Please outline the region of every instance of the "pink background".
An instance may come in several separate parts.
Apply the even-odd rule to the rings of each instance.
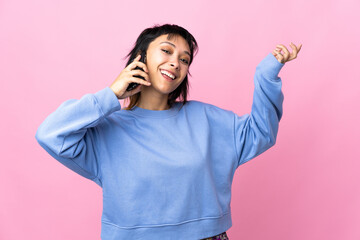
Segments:
[[[231,240],[242,239],[262,240],[267,239],[285,240],[322,239],[333,240],[360,239],[360,202],[359,121],[360,72],[359,67],[360,33],[358,12],[360,5],[358,0],[310,1],[259,1],[135,1],[53,1],[37,0],[29,1],[1,0],[0,5],[0,51],[1,109],[0,226],[0,239],[12,240],[17,239],[55,240],[74,239],[100,239],[102,191],[97,185],[64,167],[44,151],[35,140],[35,132],[42,121],[64,101],[73,98],[78,99],[86,93],[94,93],[110,85],[125,65],[124,56],[128,53],[142,30],[155,24],[173,23],[181,25],[190,31],[198,41],[200,48],[192,67],[190,98],[210,103],[242,115],[251,111],[253,78],[257,64],[280,43],[289,47],[290,41],[303,46],[298,58],[285,64],[279,75],[283,79],[284,103],[284,114],[280,124],[277,145],[238,169],[234,178],[232,200],[233,226],[227,232]]]

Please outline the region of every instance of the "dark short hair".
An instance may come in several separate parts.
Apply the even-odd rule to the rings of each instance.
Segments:
[[[197,54],[198,46],[196,41],[192,34],[191,34],[184,28],[174,24],[165,24],[163,25],[154,25],[153,27],[143,30],[137,39],[135,44],[133,48],[125,58],[129,58],[126,66],[133,62],[133,61],[140,52],[146,52],[151,42],[161,35],[167,35],[169,40],[174,37],[179,36],[183,37],[188,44],[190,49],[190,55],[189,67],[193,60],[193,57]],[[187,74],[183,81],[173,92],[169,93],[168,101],[168,105],[171,107],[179,96],[183,104],[186,104],[188,91],[189,89],[188,76]],[[141,92],[137,92],[139,93],[130,96],[130,102],[126,109],[129,110],[138,102]],[[187,73],[191,76],[190,72]]]

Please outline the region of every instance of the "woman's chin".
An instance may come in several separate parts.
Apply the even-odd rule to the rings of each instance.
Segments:
[[[154,86],[153,84],[150,86],[147,86],[141,90],[144,91],[154,91],[164,95],[167,95],[176,89],[170,88],[172,87],[165,84],[158,85]]]

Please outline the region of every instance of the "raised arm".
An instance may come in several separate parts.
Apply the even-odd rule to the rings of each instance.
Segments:
[[[68,100],[63,103],[41,123],[36,133],[35,137],[39,144],[52,156],[67,167],[76,172],[82,176],[92,180],[101,186],[101,182],[98,175],[99,172],[97,151],[98,131],[95,127],[101,120],[113,112],[121,109],[118,99],[112,90],[108,86],[94,94],[87,94],[78,100],[74,99]]]
[[[292,44],[293,52],[290,54],[288,50],[282,45],[279,45],[273,53],[270,53],[257,65],[254,80],[254,84],[255,84],[251,114],[247,114],[242,116],[234,115],[234,126],[235,146],[238,158],[238,166],[248,161],[262,153],[271,147],[275,144],[279,126],[279,122],[283,112],[282,105],[284,97],[281,90],[282,84],[281,78],[278,75],[280,71],[287,61],[295,59],[302,46],[297,47]],[[280,49],[284,51],[284,54],[281,53]]]

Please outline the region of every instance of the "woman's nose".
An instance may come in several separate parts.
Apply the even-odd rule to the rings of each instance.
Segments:
[[[176,69],[180,68],[179,67],[179,61],[178,60],[173,58],[170,63],[170,65]]]
[[[170,65],[176,69],[178,69],[178,67],[179,65],[175,63],[171,63]]]

